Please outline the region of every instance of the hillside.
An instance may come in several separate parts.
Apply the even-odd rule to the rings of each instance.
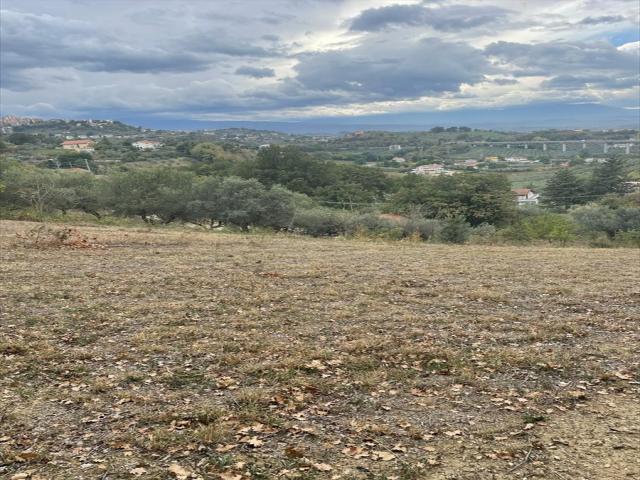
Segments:
[[[640,273],[635,250],[454,246],[299,238],[294,236],[209,234],[166,229],[80,228],[69,248],[32,248],[27,233],[35,224],[2,221],[0,255],[4,270],[0,332],[0,474],[12,478],[178,478],[435,479],[588,478],[629,479],[640,474],[637,446],[640,405],[637,346],[640,340],[637,278]]]

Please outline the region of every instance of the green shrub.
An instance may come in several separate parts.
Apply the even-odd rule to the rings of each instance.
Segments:
[[[345,233],[349,235],[372,236],[376,237],[393,238],[398,239],[402,237],[402,229],[398,224],[389,220],[382,218],[377,213],[367,213],[369,214],[354,215],[346,218],[345,227]]]
[[[546,240],[552,242],[557,242],[564,244],[575,239],[576,224],[571,219],[568,215],[548,213],[541,214],[526,218],[521,223],[521,227],[531,239],[538,240]]]
[[[345,216],[343,212],[328,208],[316,207],[316,208],[300,210],[295,213],[292,223],[294,229],[313,236],[335,236],[345,233]]]
[[[497,239],[496,229],[492,224],[484,223],[472,229],[469,241],[476,244],[488,244],[495,243]]]
[[[624,232],[618,232],[615,236],[615,241],[617,245],[631,247],[640,248],[640,229],[633,230]]]
[[[441,222],[435,219],[427,219],[416,217],[410,218],[403,228],[403,236],[406,237],[418,236],[425,241],[436,237],[439,233],[442,227]]]
[[[440,239],[448,243],[463,244],[469,239],[471,232],[471,226],[465,221],[464,217],[457,216],[459,217],[453,217],[447,220],[444,225],[439,234]]]

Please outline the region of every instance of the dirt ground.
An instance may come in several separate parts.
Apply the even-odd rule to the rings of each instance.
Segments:
[[[37,245],[23,234],[36,224],[0,221],[0,478],[17,479],[333,479],[640,479],[640,251],[630,249],[452,246],[419,243],[307,238],[281,235],[236,235],[162,229],[149,230],[82,226],[68,246]]]

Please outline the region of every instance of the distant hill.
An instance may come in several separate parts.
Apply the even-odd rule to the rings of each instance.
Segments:
[[[432,112],[424,112],[302,119],[287,121],[201,121],[137,115],[118,117],[122,121],[151,128],[174,130],[192,130],[238,128],[274,131],[293,134],[336,134],[361,130],[380,130],[397,132],[427,130],[435,126],[456,126],[463,125],[476,128],[525,132],[546,129],[599,129],[640,128],[640,110],[627,109],[590,103],[575,104],[559,103],[540,103],[527,105],[490,109],[467,109]]]
[[[70,136],[117,135],[135,135],[145,130],[140,127],[135,127],[116,120],[74,120],[52,119],[46,120],[30,118],[10,117],[3,117],[1,122],[5,134],[7,129],[12,133],[46,134]]]

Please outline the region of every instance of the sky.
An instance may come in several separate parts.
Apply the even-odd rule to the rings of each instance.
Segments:
[[[221,1],[211,0],[0,0],[0,103],[3,115],[10,114],[56,118],[116,118],[129,115],[196,120],[277,120],[443,111],[535,105],[541,102],[592,103],[638,110],[640,99],[640,8],[637,0],[250,0]]]

